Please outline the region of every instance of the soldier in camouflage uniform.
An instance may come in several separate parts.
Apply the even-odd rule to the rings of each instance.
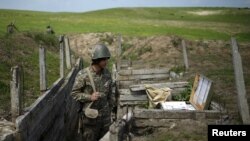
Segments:
[[[73,98],[83,104],[82,113],[82,122],[83,126],[82,133],[83,136],[82,141],[96,141],[103,137],[108,130],[111,123],[111,111],[114,106],[115,101],[115,97],[116,96],[112,95],[111,86],[112,81],[110,72],[105,68],[111,55],[108,49],[105,45],[96,45],[94,51],[92,55],[92,63],[89,67],[90,72],[92,75],[95,86],[97,92],[93,92],[93,88],[92,88],[90,80],[86,71],[86,68],[78,72],[73,88],[72,93]],[[88,105],[93,101],[91,108],[98,110],[99,114],[97,118],[93,119],[86,117],[83,112]]]

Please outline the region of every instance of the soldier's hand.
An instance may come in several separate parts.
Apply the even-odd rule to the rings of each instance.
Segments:
[[[91,101],[95,101],[98,100],[98,99],[100,96],[99,92],[95,92],[93,93],[92,93],[91,97]]]

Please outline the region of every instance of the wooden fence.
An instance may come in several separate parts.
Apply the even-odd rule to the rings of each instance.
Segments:
[[[47,87],[46,70],[46,52],[44,47],[42,46],[39,47],[39,54],[40,76],[40,87],[41,95],[30,107],[26,108],[23,115],[21,115],[23,110],[22,103],[22,85],[23,81],[22,75],[22,71],[21,67],[16,66],[12,68],[11,93],[11,101],[12,121],[14,122],[16,130],[12,134],[8,133],[3,139],[5,141],[47,141],[70,140],[78,137],[75,135],[77,129],[76,127],[78,123],[78,115],[77,111],[79,107],[79,105],[70,95],[74,82],[76,76],[79,70],[83,68],[83,61],[79,58],[76,63],[74,67],[71,69],[71,64],[70,51],[67,37],[60,36],[60,78],[49,88]],[[64,56],[66,56],[66,60],[67,68],[71,70],[67,76],[64,78]]]
[[[26,141],[48,141],[46,140],[55,141],[69,139],[75,136],[71,135],[75,132],[67,132],[72,131],[76,129],[77,121],[77,112],[78,106],[76,102],[72,98],[70,95],[74,82],[75,77],[77,73],[83,66],[79,65],[83,63],[79,60],[77,65],[74,67],[65,79],[63,78],[58,79],[53,85],[50,90],[47,91],[41,96],[32,104],[30,109],[23,115],[18,117],[16,121],[16,127],[17,129],[16,134],[21,140]]]

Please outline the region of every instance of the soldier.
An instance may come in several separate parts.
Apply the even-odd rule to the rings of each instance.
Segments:
[[[94,51],[92,55],[92,64],[88,67],[79,71],[76,78],[71,95],[75,100],[80,102],[83,105],[81,110],[82,128],[82,141],[97,141],[103,137],[108,131],[111,124],[111,111],[115,104],[115,97],[112,93],[111,88],[112,82],[111,75],[109,71],[106,67],[108,63],[108,59],[111,57],[110,53],[108,49],[105,45],[99,44],[94,47]],[[97,109],[99,114],[98,114],[97,118],[92,119],[87,117],[84,113],[84,111],[91,101],[93,103],[91,106],[92,109]],[[91,82],[87,72],[88,68],[92,76],[96,90],[96,92],[93,91],[93,87],[91,86]]]
[[[7,33],[10,34],[14,33],[15,30],[19,31],[18,30],[17,28],[14,24],[14,22],[12,22],[8,25],[7,26]]]
[[[48,24],[46,31],[48,34],[54,34],[54,32],[51,26],[49,25]]]

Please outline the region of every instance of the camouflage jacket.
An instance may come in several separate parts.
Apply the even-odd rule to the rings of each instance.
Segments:
[[[112,93],[111,87],[112,85],[112,80],[110,72],[106,69],[102,70],[101,74],[99,75],[97,75],[90,67],[90,72],[92,75],[96,90],[101,96],[98,100],[93,103],[91,107],[100,111],[106,111],[108,107],[111,111],[115,103],[115,97]],[[86,108],[86,105],[91,102],[91,94],[93,93],[93,89],[91,85],[90,78],[89,80],[88,74],[86,70],[87,68],[80,70],[77,75],[75,81],[71,95],[75,100],[80,102],[84,104],[83,109]]]

